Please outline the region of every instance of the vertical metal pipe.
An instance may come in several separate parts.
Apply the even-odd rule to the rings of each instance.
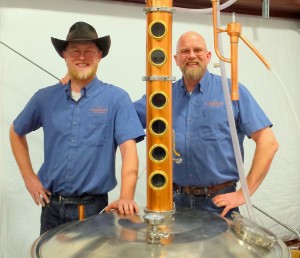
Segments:
[[[265,18],[269,18],[269,0],[262,0],[262,16]]]

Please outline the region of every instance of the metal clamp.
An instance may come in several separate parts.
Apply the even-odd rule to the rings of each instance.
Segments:
[[[143,76],[142,79],[144,81],[175,81],[176,79],[176,77],[174,76]]]
[[[155,6],[151,6],[153,7],[145,8],[144,7],[143,11],[145,14],[149,12],[168,12],[173,14],[174,12],[175,14],[175,9],[173,8],[167,7]]]

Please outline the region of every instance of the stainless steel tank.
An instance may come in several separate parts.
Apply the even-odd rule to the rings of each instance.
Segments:
[[[58,227],[45,233],[36,240],[32,246],[30,253],[30,258],[117,258],[121,257],[140,258],[165,258],[169,257],[202,258],[261,258],[290,258],[290,253],[286,245],[272,233],[237,214],[232,222],[212,213],[193,209],[179,208],[173,214],[165,213],[146,213],[142,212],[131,216],[124,216],[115,211],[100,214],[81,221],[69,223]]]

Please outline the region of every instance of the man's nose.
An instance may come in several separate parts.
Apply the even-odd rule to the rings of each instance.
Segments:
[[[196,57],[196,55],[194,51],[195,50],[190,50],[189,55],[187,55],[191,58],[192,56],[192,58]]]

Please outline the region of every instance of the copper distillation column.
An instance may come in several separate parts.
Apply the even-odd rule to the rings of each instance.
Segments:
[[[145,211],[144,219],[148,225],[146,237],[147,241],[151,243],[169,243],[171,240],[169,233],[168,223],[172,221],[175,212],[173,204],[173,168],[172,164],[173,160],[172,115],[172,81],[176,79],[171,76],[172,68],[172,43],[172,17],[173,13],[172,0],[148,0],[144,11],[147,17],[146,32],[146,37],[147,41],[146,48],[146,74],[143,78],[146,83],[146,117],[147,141],[146,145],[147,165],[147,204]],[[175,152],[175,155],[180,155]]]
[[[146,50],[146,76],[142,79],[146,81],[146,93],[147,133],[147,145],[146,149],[147,155],[147,200],[146,213],[152,212],[167,213],[173,211],[173,199],[172,154],[172,81],[175,78],[171,76],[172,68],[172,60],[171,56],[172,50],[172,18],[173,12],[171,0],[148,0],[144,11],[147,17],[147,22],[146,37],[147,41]]]

